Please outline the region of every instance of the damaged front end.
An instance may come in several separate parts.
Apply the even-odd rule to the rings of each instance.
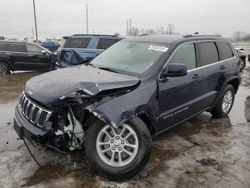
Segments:
[[[131,87],[122,88],[105,91],[101,91],[94,93],[95,90],[80,89],[72,93],[68,96],[61,96],[58,100],[54,101],[53,105],[55,106],[55,109],[52,121],[52,127],[49,134],[47,146],[53,149],[55,147],[61,151],[70,151],[79,150],[83,149],[84,145],[85,137],[85,132],[94,120],[100,120],[113,127],[117,129],[117,124],[104,114],[106,113],[99,110],[98,111],[98,107],[107,102],[123,94],[131,92],[134,88],[138,86],[138,84]]]
[[[15,122],[19,125],[14,126],[20,133],[19,134],[20,138],[24,137],[33,142],[34,140],[40,144],[58,153],[65,153],[69,151],[80,150],[84,149],[85,136],[85,132],[94,120],[100,120],[116,128],[118,122],[114,122],[111,117],[107,117],[104,111],[99,109],[99,107],[111,100],[134,90],[139,85],[138,81],[135,85],[117,88],[112,86],[112,89],[106,90],[101,85],[91,84],[85,84],[84,89],[80,87],[66,96],[62,96],[50,103],[50,106],[45,106],[33,98],[33,95],[29,96],[29,92],[24,92],[17,107]],[[18,130],[23,124],[22,130]],[[25,122],[19,121],[23,118]],[[106,109],[107,112],[112,110]]]

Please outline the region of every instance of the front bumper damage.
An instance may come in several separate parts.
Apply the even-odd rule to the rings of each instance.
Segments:
[[[51,128],[52,124],[51,122],[47,122],[44,128],[39,128],[35,126],[26,119],[23,115],[20,109],[20,107],[21,106],[17,105],[15,111],[14,128],[16,131],[20,139],[21,139],[25,138],[30,141],[34,141],[38,143],[45,143],[46,141],[47,136]]]

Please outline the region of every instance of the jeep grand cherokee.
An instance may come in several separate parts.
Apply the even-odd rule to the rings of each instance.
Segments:
[[[137,174],[146,164],[149,158],[151,150],[151,137],[176,125],[204,111],[210,111],[214,117],[222,117],[227,116],[233,106],[234,98],[240,84],[239,73],[239,59],[235,50],[227,40],[218,36],[182,36],[178,35],[166,36],[142,36],[126,39],[117,43],[101,54],[89,64],[50,72],[33,78],[27,82],[19,103],[16,108],[15,117],[15,128],[20,138],[25,138],[31,141],[36,141],[47,147],[51,146],[65,152],[85,149],[89,163],[96,172],[113,180],[122,180],[130,178]]]

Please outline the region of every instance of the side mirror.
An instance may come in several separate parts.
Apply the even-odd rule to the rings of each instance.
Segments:
[[[163,72],[162,72],[160,77],[162,78],[160,79],[164,79],[168,77],[179,77],[187,75],[187,68],[184,64],[172,63],[174,64],[169,64]]]
[[[45,50],[41,50],[41,53],[44,55],[48,55],[47,51]]]

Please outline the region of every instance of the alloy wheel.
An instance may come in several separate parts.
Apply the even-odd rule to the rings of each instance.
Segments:
[[[123,167],[131,163],[136,156],[138,152],[139,146],[138,138],[136,133],[129,125],[125,124],[121,127],[116,129],[108,125],[105,125],[100,131],[97,136],[96,143],[96,147],[98,156],[100,157],[103,162],[112,167]]]

